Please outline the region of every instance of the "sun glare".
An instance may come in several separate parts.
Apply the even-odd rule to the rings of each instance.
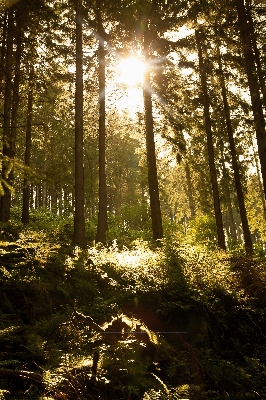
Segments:
[[[128,86],[135,86],[143,82],[143,78],[145,69],[145,65],[141,60],[136,57],[131,56],[133,57],[126,58],[121,60],[118,67],[118,82],[124,84]]]

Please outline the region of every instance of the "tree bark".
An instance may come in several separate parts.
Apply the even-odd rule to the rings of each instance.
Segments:
[[[35,68],[31,67],[29,77],[29,88],[28,97],[26,127],[25,153],[24,157],[26,170],[25,173],[28,174],[27,170],[30,166],[31,160],[31,147],[32,127],[32,123],[33,101],[33,89],[34,73],[34,69]],[[22,222],[25,224],[29,223],[30,196],[30,180],[26,177],[24,178],[23,193],[22,218]]]
[[[15,42],[16,46],[15,59],[15,71],[13,85],[13,92],[11,114],[11,119],[10,142],[10,160],[13,164],[9,176],[9,183],[12,188],[14,187],[15,176],[14,175],[14,164],[16,153],[17,129],[17,121],[18,111],[20,99],[20,91],[21,69],[22,46],[23,36],[23,22],[21,12],[21,5],[19,2],[15,13],[16,23],[16,31]],[[10,198],[9,202],[11,208],[11,192],[9,193]]]
[[[223,143],[221,139],[220,144],[221,156],[222,166],[223,178],[225,182],[225,194],[226,198],[227,210],[228,219],[229,229],[225,228],[228,233],[228,237],[231,237],[236,243],[238,239],[237,235],[236,226],[234,219],[230,192],[230,188],[228,184],[230,178],[227,170],[225,164],[225,160],[223,150]]]
[[[6,45],[7,29],[7,11],[5,11],[3,16],[1,29],[2,31],[1,51],[0,54],[0,89],[3,93],[3,86],[5,74],[4,66],[5,60]]]
[[[6,45],[5,72],[5,88],[4,97],[3,140],[3,148],[2,152],[3,156],[2,167],[2,178],[3,194],[1,197],[1,203],[0,216],[1,222],[7,222],[10,218],[11,196],[9,181],[10,163],[10,151],[11,129],[11,116],[12,94],[12,67],[13,45],[13,36],[14,28],[13,17],[13,13],[12,9],[9,9],[7,17],[8,21]]]
[[[231,155],[232,159],[232,164],[234,176],[235,186],[237,194],[238,203],[242,226],[246,253],[249,256],[253,254],[252,242],[250,230],[248,222],[243,192],[240,173],[238,159],[235,144],[232,125],[231,120],[230,110],[228,102],[224,74],[223,72],[221,56],[219,46],[217,46],[217,51],[219,70],[219,76],[220,80],[223,103],[224,112]]]
[[[254,53],[255,61],[257,68],[259,83],[262,95],[264,106],[265,112],[266,110],[266,89],[264,73],[263,68],[261,62],[261,57],[259,49],[257,45],[257,37],[254,26],[251,10],[251,5],[249,1],[246,9],[247,13],[247,20],[249,25],[252,45]]]
[[[233,241],[237,242],[238,238],[237,237],[237,233],[234,219],[232,207],[230,195],[230,193],[227,199],[228,210],[228,214],[229,222],[231,236],[233,240]]]
[[[266,221],[266,203],[263,188],[263,184],[261,180],[260,166],[257,154],[255,147],[254,149],[253,139],[251,136],[249,142],[252,148],[253,152],[253,159],[255,164],[259,190],[261,201],[262,201],[263,213],[264,220]]]
[[[157,240],[163,238],[163,232],[159,193],[157,171],[155,146],[153,125],[152,102],[151,94],[150,71],[149,62],[150,64],[149,53],[149,41],[147,37],[147,31],[144,34],[144,50],[146,66],[146,70],[144,76],[143,92],[145,116],[146,138],[147,157],[148,173],[149,194],[150,198],[150,204],[152,224],[153,239]]]
[[[83,153],[83,75],[83,61],[82,38],[82,0],[76,0],[76,81],[75,104],[75,200],[74,223],[74,231],[72,244],[79,247],[86,248],[85,225],[84,198],[84,176]]]
[[[238,24],[242,46],[247,77],[251,99],[251,103],[253,115],[256,134],[259,157],[261,166],[261,170],[265,197],[266,199],[266,140],[265,123],[262,104],[262,100],[260,96],[260,89],[258,81],[254,54],[249,26],[247,20],[247,16],[245,6],[243,0],[235,0],[235,5],[237,10],[238,20]]]
[[[107,199],[106,176],[106,143],[105,120],[105,47],[104,49],[105,41],[105,32],[102,24],[101,11],[101,4],[100,0],[97,0],[97,7],[96,12],[98,28],[99,42],[98,54],[99,56],[99,201],[98,220],[96,238],[96,243],[100,242],[106,244],[106,234],[108,226],[107,223]]]
[[[187,185],[187,189],[188,195],[189,203],[191,218],[195,218],[195,205],[193,195],[191,177],[190,170],[188,162],[186,160],[185,165],[185,169]]]
[[[208,157],[210,173],[214,206],[216,225],[218,240],[218,244],[221,249],[226,249],[221,208],[220,205],[220,199],[219,192],[215,162],[212,132],[211,121],[209,107],[209,98],[207,88],[207,84],[206,69],[204,65],[203,55],[201,41],[201,35],[199,31],[195,29],[195,35],[198,53],[200,76],[201,86],[203,97],[204,116],[207,141]]]

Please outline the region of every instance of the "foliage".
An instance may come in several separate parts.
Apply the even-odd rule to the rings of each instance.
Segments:
[[[1,268],[0,283],[1,303],[0,340],[2,352],[0,356],[0,388],[3,399],[31,398],[76,399],[90,398],[115,399],[163,399],[167,400],[186,399],[251,399],[265,396],[266,379],[265,318],[265,284],[266,278],[264,261],[217,250],[205,245],[182,244],[174,238],[163,240],[159,246],[143,240],[133,241],[129,247],[118,245],[115,241],[107,247],[101,245],[83,250],[69,246],[66,238],[62,241],[60,228],[52,234],[50,229],[58,219],[51,220],[46,231],[39,229],[44,219],[49,217],[42,214],[36,224],[37,230],[27,228],[17,234],[18,238],[1,233]],[[23,371],[40,377],[38,382],[18,375],[16,371]],[[11,374],[7,380],[4,376],[7,370]]]
[[[151,233],[151,222],[148,213],[147,206],[137,204],[131,205],[123,206],[118,214],[113,214],[109,213],[108,218],[108,242],[110,243],[115,240],[122,246],[129,246],[135,240],[150,240],[152,236]]]
[[[194,219],[188,222],[187,234],[186,241],[191,244],[196,243],[200,245],[205,245],[210,248],[213,248],[217,246],[217,239],[216,226],[215,219],[210,216],[203,216]]]

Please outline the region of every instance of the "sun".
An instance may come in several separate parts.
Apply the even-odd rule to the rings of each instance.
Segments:
[[[117,79],[119,83],[124,84],[130,87],[135,86],[136,86],[143,83],[144,74],[145,70],[145,64],[139,58],[132,56],[131,57],[125,58],[120,60],[118,67],[118,75]]]
[[[142,111],[144,106],[143,101],[143,92],[144,78],[147,68],[145,64],[138,55],[132,55],[122,58],[116,59],[116,64],[115,62],[112,79],[110,82],[110,98],[111,104],[115,106],[119,111],[124,112],[125,110],[132,115]]]

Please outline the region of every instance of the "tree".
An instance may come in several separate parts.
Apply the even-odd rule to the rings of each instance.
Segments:
[[[83,52],[82,45],[82,0],[76,0],[76,81],[75,104],[75,201],[74,224],[73,244],[82,248],[86,247],[85,226],[84,201],[84,177],[83,154],[83,65],[82,56]]]
[[[191,218],[194,218],[196,213],[195,210],[195,205],[193,195],[191,177],[190,169],[187,159],[185,162],[185,169],[187,185],[188,198],[189,200],[190,214]]]
[[[265,77],[263,71],[263,66],[261,60],[261,56],[260,51],[258,47],[257,40],[257,36],[253,20],[252,11],[252,6],[250,1],[248,0],[246,4],[246,10],[247,20],[249,25],[250,33],[253,49],[257,70],[260,87],[263,99],[264,108],[266,111],[266,90]]]
[[[96,238],[96,242],[106,243],[107,221],[107,199],[106,176],[105,166],[106,164],[106,143],[105,139],[106,135],[105,130],[105,38],[106,34],[103,26],[101,14],[101,0],[97,0],[96,5],[96,13],[98,37],[99,45],[98,49],[99,65],[99,201],[98,220]]]
[[[163,238],[163,230],[159,194],[157,171],[156,158],[154,135],[153,122],[151,89],[150,72],[150,62],[149,48],[151,44],[148,30],[144,32],[143,44],[146,67],[146,70],[144,75],[143,90],[145,116],[146,138],[147,157],[149,190],[152,225],[153,237],[155,240]]]
[[[2,183],[4,192],[1,198],[1,203],[0,218],[2,222],[7,222],[10,218],[11,194],[11,183],[9,178],[11,158],[13,150],[14,143],[11,142],[11,116],[12,94],[12,80],[13,48],[14,19],[13,10],[12,8],[7,11],[7,32],[6,45],[5,68],[5,79],[4,102],[3,125],[3,146],[2,177]]]
[[[244,0],[233,0],[237,11],[238,19],[238,26],[241,40],[246,72],[248,80],[252,109],[257,140],[258,150],[260,160],[264,191],[265,199],[266,197],[266,142],[265,121],[263,112],[262,101],[260,94],[260,89],[258,81],[256,65],[253,50],[251,34],[245,7]]]
[[[31,162],[31,157],[32,135],[32,125],[33,103],[33,93],[34,71],[34,67],[30,67],[29,82],[28,100],[27,109],[26,129],[25,152],[25,167],[29,169]],[[29,180],[26,175],[24,179],[23,189],[23,193],[22,216],[22,223],[29,223],[29,219],[30,197],[30,184]]]
[[[236,189],[238,202],[242,225],[245,245],[246,254],[251,256],[253,252],[252,247],[252,243],[250,231],[247,216],[245,204],[244,200],[244,196],[242,187],[237,155],[231,120],[230,111],[227,95],[224,73],[223,70],[219,44],[217,46],[217,53],[219,70],[219,74],[222,96],[224,112],[229,143],[231,152],[233,172],[234,172],[235,187]]]
[[[220,202],[219,190],[218,186],[217,175],[215,166],[214,153],[212,133],[211,120],[209,108],[209,99],[207,87],[207,83],[206,68],[204,64],[203,54],[202,49],[202,35],[198,29],[195,30],[195,35],[198,53],[199,63],[199,69],[201,85],[202,93],[202,99],[204,110],[204,116],[206,133],[207,139],[208,157],[209,163],[210,175],[212,186],[213,199],[216,224],[218,240],[218,244],[221,249],[226,249],[225,241],[225,237],[223,227],[223,223]]]

